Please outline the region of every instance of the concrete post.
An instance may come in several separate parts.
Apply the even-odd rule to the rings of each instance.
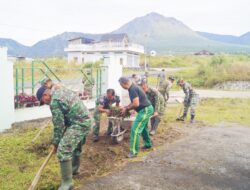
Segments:
[[[0,131],[11,127],[12,122],[13,124],[14,112],[14,96],[13,77],[13,64],[8,62],[7,59],[7,48],[3,47],[0,47],[0,72],[1,90],[2,88],[0,95]]]
[[[122,64],[121,66],[119,62],[117,62],[114,55],[109,55],[108,57],[104,57],[104,62],[103,67],[106,69],[103,69],[103,79],[104,83],[103,84],[103,88],[102,92],[107,92],[105,91],[109,88],[115,89],[116,94],[122,99],[122,89],[118,81],[119,79],[122,75]]]

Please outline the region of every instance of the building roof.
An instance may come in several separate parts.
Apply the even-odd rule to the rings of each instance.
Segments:
[[[76,40],[81,39],[83,44],[87,44],[95,42],[93,41],[95,40],[83,37],[76,37],[78,38],[74,38],[67,41],[70,41],[68,42]]]
[[[124,38],[128,38],[127,34],[125,33],[121,33],[119,34],[106,34],[102,36],[100,41],[114,41],[118,42],[123,41]]]
[[[202,51],[196,53],[193,55],[214,55],[214,53],[212,53],[206,50],[202,50]]]

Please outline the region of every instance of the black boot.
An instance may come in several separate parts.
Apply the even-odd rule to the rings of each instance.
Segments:
[[[191,115],[191,118],[190,123],[194,123],[194,121],[195,115]]]
[[[178,121],[185,121],[185,119],[187,115],[185,112],[182,116],[176,119]]]

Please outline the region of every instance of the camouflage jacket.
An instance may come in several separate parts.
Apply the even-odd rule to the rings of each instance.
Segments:
[[[159,87],[159,91],[165,92],[169,92],[169,90],[170,90],[172,86],[172,82],[168,81],[170,80],[166,80],[164,81],[161,83],[160,83]]]
[[[161,84],[165,81],[166,77],[166,74],[163,72],[162,72],[158,74],[159,84]]]
[[[117,105],[116,106],[120,104],[120,97],[116,95],[115,94],[114,99],[110,100],[105,96],[97,100],[96,105],[99,106],[99,105],[103,106],[104,109],[110,109],[113,104]]]
[[[52,115],[52,119],[54,127],[54,131],[53,144],[59,144],[60,141],[67,127],[71,126],[72,125],[77,125],[81,126],[84,121],[89,118],[88,115],[88,110],[86,107],[77,95],[76,93],[63,87],[59,88],[52,88],[52,95],[51,99],[50,108]],[[85,127],[87,126],[82,126]]]
[[[151,103],[154,108],[154,111],[159,113],[160,115],[163,114],[164,114],[165,106],[165,101],[163,97],[160,93],[160,92],[154,89],[149,87],[149,89],[146,93],[147,96]]]
[[[183,91],[185,94],[184,103],[188,103],[192,100],[190,99],[197,97],[195,96],[199,96],[198,95],[194,90],[191,85],[192,84],[190,84],[186,82],[185,81],[183,88],[182,86]]]

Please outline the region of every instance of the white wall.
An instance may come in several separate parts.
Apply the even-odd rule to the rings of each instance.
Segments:
[[[0,75],[1,87],[2,89],[0,95],[0,131],[5,129],[10,128],[13,121],[14,113],[14,96],[13,77],[13,65],[12,63],[7,61],[7,48],[1,48],[0,46]]]
[[[96,52],[92,54],[88,53],[76,52],[68,52],[68,63],[69,63],[73,62],[75,57],[77,57],[78,63],[81,64],[84,58],[84,63],[92,62],[96,62],[102,59],[104,58],[102,57],[112,56],[113,61],[118,64],[120,64],[120,60],[122,59],[123,65],[123,67],[139,67],[139,63],[140,59],[139,55],[134,54],[130,53],[122,52],[120,53],[110,52],[106,54],[100,53],[101,52]]]
[[[115,89],[116,94],[120,96],[121,100],[122,98],[122,89],[118,81],[119,79],[122,75],[122,65],[118,64],[117,63],[117,56],[113,55],[109,55],[109,56],[104,58],[104,62],[103,66],[105,67],[105,72],[103,73],[103,77],[104,83],[102,92],[104,92],[109,88]]]

